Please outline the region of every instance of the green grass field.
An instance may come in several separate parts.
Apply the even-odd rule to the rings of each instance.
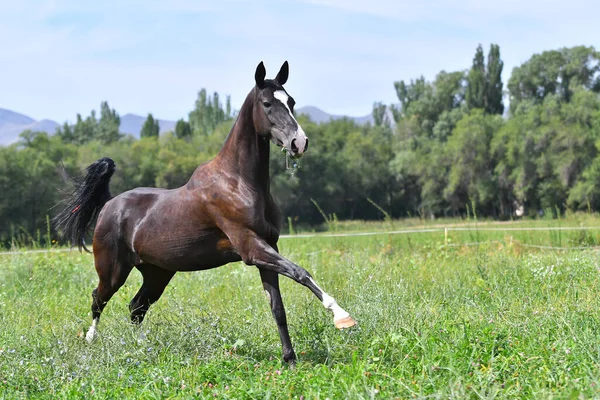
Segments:
[[[600,396],[600,259],[596,247],[600,242],[600,230],[546,231],[483,231],[492,224],[478,224],[482,231],[450,231],[446,248],[444,232],[347,237],[281,239],[281,253],[310,271],[321,286],[359,322],[358,327],[340,332],[333,327],[332,316],[308,290],[286,278],[280,278],[292,339],[299,361],[292,371],[281,363],[281,344],[256,268],[237,263],[208,271],[177,274],[158,303],[151,308],[141,328],[130,325],[127,304],[140,286],[140,274],[133,270],[125,286],[111,299],[100,321],[98,339],[90,345],[82,338],[90,324],[90,292],[98,283],[91,256],[79,252],[6,255],[0,257],[0,398],[115,398],[126,399],[203,398],[363,399],[368,398],[584,398]],[[600,219],[588,218],[493,225],[499,227],[600,226]],[[591,248],[566,251],[525,247],[529,245]],[[362,230],[383,230],[391,227],[384,223],[363,225]],[[362,227],[354,223],[339,228],[344,231],[360,231]],[[394,222],[395,230],[405,227],[402,222]],[[463,246],[477,241],[485,244]]]

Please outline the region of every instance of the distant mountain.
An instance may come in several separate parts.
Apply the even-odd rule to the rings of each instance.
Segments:
[[[38,121],[28,116],[6,109],[0,108],[0,145],[8,145],[17,141],[20,133],[26,130],[39,131],[47,132],[49,134],[54,134],[59,124],[51,120],[46,119]],[[128,113],[121,117],[120,131],[138,138],[146,117]],[[313,106],[305,106],[296,110],[296,114],[306,114],[314,123],[323,123],[343,118],[343,115],[333,115]],[[165,120],[159,119],[160,134],[175,130],[176,121]],[[362,124],[369,122],[373,123],[372,114],[360,117],[348,117],[357,123]],[[388,116],[393,125],[393,119],[388,110]]]
[[[60,125],[54,121],[46,119],[38,121],[28,116],[6,109],[0,108],[0,145],[8,145],[18,141],[19,134],[26,130],[45,132],[49,134],[54,134],[56,130]],[[147,118],[133,114],[125,114],[121,119],[120,132],[130,134],[138,138],[143,125]],[[159,120],[159,125],[161,134],[175,129],[176,121]]]
[[[59,125],[55,122],[50,120],[45,120],[37,121],[25,115],[5,109],[0,108],[0,145],[7,145],[16,142],[20,133],[26,130],[38,131],[42,131],[50,133],[54,133],[56,128]]]

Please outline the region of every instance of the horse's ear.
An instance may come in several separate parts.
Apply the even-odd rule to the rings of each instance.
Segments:
[[[266,74],[266,70],[262,61],[258,64],[258,65],[256,69],[255,76],[256,85],[259,87],[263,86]]]
[[[279,84],[283,86],[287,81],[288,80],[289,72],[289,66],[288,61],[285,61],[275,79]]]

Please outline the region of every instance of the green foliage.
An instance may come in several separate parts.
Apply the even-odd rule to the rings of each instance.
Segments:
[[[175,136],[178,138],[182,139],[191,137],[192,133],[190,124],[184,120],[182,119],[181,119],[177,121],[175,129]]]
[[[513,192],[515,199],[534,212],[539,209],[558,207],[564,210],[567,205],[576,208],[585,208],[593,193],[589,180],[592,176],[593,166],[598,153],[595,143],[599,138],[599,119],[600,101],[595,93],[580,88],[574,92],[569,103],[562,102],[558,94],[547,96],[541,104],[531,106],[508,120],[504,127],[500,129],[492,140],[492,148],[498,161],[496,171],[499,177],[499,185],[504,191],[508,190]]]
[[[465,203],[473,202],[488,215],[493,211],[496,198],[496,180],[494,175],[495,161],[491,155],[490,146],[493,135],[502,127],[503,121],[499,116],[484,115],[483,109],[475,109],[458,122],[448,142],[447,149],[450,165],[448,185],[444,190],[444,197],[455,212],[463,207]]]
[[[476,54],[473,60],[473,65],[468,75],[468,84],[466,94],[466,100],[467,106],[471,109],[476,108],[485,109],[486,105],[486,93],[487,89],[485,63],[483,50],[480,44],[477,48]]]
[[[503,70],[503,62],[500,57],[500,47],[496,44],[491,44],[488,56],[488,61],[486,73],[486,112],[490,114],[498,114],[502,115],[504,111],[503,96],[503,84],[501,75]]]
[[[508,86],[510,97],[510,108],[512,113],[520,113],[522,106],[526,108],[529,103],[538,104],[542,103],[547,96],[557,95],[561,101],[569,102],[575,90],[580,87],[597,93],[600,92],[600,55],[593,47],[578,46],[547,51],[540,54],[535,54],[526,62],[513,70]]]
[[[419,78],[407,85],[404,81],[396,82],[395,85],[397,96],[401,104],[401,111],[397,122],[401,123],[403,119],[414,119],[417,125],[415,134],[420,137],[431,137],[435,126],[439,118],[445,111],[449,112],[463,104],[465,96],[466,84],[465,73],[461,71],[449,73],[442,71],[436,76],[435,82],[426,82],[423,77]]]
[[[359,125],[347,118],[316,124],[303,115],[297,118],[310,139],[310,147],[294,176],[286,169],[285,157],[279,147],[271,146],[271,190],[282,211],[282,224],[291,221],[295,230],[323,228],[323,216],[310,200],[314,198],[324,214],[340,219],[382,219],[382,209],[392,217],[419,215],[424,219],[467,215],[475,206],[480,217],[512,219],[522,210],[526,217],[538,217],[548,210],[555,216],[577,210],[600,211],[600,114],[598,54],[593,48],[581,46],[539,53],[515,69],[509,83],[512,111],[503,118],[501,73],[503,68],[499,46],[491,44],[485,64],[482,46],[478,47],[470,71],[440,72],[431,82],[421,78],[394,83],[400,106],[389,106],[380,102],[373,103],[373,124]],[[119,133],[120,116],[106,102],[102,102],[98,119],[94,110],[86,117],[78,116],[75,125],[63,124],[54,136],[29,132],[23,133],[20,143],[0,149],[0,242],[6,244],[17,234],[32,238],[39,232],[46,232],[45,219],[56,211],[53,207],[60,198],[60,191],[70,187],[62,176],[63,167],[71,176],[80,177],[89,163],[108,155],[117,162],[117,170],[111,182],[112,193],[117,194],[138,186],[178,187],[185,184],[198,165],[213,158],[219,151],[234,122],[229,96],[223,105],[217,92],[210,96],[202,88],[187,121],[180,119],[173,132],[158,136],[158,123],[150,113],[139,140]],[[388,118],[389,111],[393,116],[395,127]]]
[[[104,143],[111,143],[119,140],[122,135],[119,132],[120,120],[119,116],[114,109],[110,109],[107,102],[101,102],[101,112],[100,119],[98,123],[96,139]]]
[[[13,238],[24,235],[24,239],[28,242],[40,233],[47,231],[46,220],[49,207],[59,199],[58,189],[66,186],[62,176],[64,166],[67,173],[72,173],[74,169],[73,161],[77,153],[77,148],[70,144],[63,143],[58,136],[50,137],[45,133],[26,131],[21,134],[20,142],[8,147],[0,147],[0,206],[0,243],[6,243]]]
[[[450,73],[441,71],[433,82],[426,82],[422,77],[407,85],[402,81],[395,84],[398,97],[401,104],[401,111],[397,120],[396,133],[392,146],[394,150],[389,164],[391,173],[395,175],[401,192],[396,194],[395,199],[408,206],[403,209],[396,207],[391,207],[395,215],[424,209],[429,216],[439,212],[447,213],[448,207],[444,203],[442,192],[447,185],[448,170],[450,166],[446,150],[446,142],[456,124],[466,112],[465,98],[466,82],[465,73],[461,71]]]
[[[390,127],[390,122],[388,118],[386,113],[387,109],[386,105],[380,102],[376,102],[373,106],[372,114],[375,126],[383,126]]]
[[[491,44],[488,56],[487,68],[485,65],[483,49],[481,45],[477,46],[476,54],[473,60],[473,64],[467,78],[466,104],[469,109],[484,109],[486,113],[493,114],[502,114],[504,110],[503,99],[503,85],[501,77],[503,67],[503,63],[500,57],[499,45]]]
[[[145,138],[158,137],[160,129],[159,121],[154,119],[151,113],[149,113],[144,123],[140,132],[140,137]]]
[[[88,143],[95,140],[108,144],[117,141],[123,136],[119,131],[120,121],[120,117],[114,109],[110,109],[108,102],[101,102],[100,119],[97,119],[95,110],[92,110],[90,116],[83,119],[80,114],[77,114],[75,126],[71,126],[66,122],[56,130],[56,135],[61,138],[63,142],[81,145]]]
[[[209,98],[205,89],[201,89],[198,94],[194,109],[189,114],[189,121],[190,127],[194,135],[210,135],[216,128],[220,124],[233,118],[229,96],[227,97],[225,109],[222,106],[218,93],[214,92],[212,98]]]

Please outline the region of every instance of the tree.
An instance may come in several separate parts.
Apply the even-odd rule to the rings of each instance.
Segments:
[[[226,118],[230,118],[234,115],[232,114],[231,101],[229,94],[226,98],[226,105],[225,114]]]
[[[464,102],[466,85],[465,74],[463,71],[451,72],[440,71],[433,82],[426,82],[423,76],[419,78],[407,85],[404,81],[395,82],[396,93],[401,105],[400,113],[398,122],[405,118],[415,118],[419,128],[416,134],[420,136],[432,137],[434,127],[444,111],[450,111],[461,106]]]
[[[50,136],[44,132],[33,132],[28,130],[21,133],[19,142],[7,147],[0,146],[0,208],[0,243],[6,244],[10,239],[16,239],[28,244],[34,237],[42,241],[48,238],[43,234],[47,231],[46,216],[56,211],[52,208],[59,200],[59,193],[58,188],[63,188],[65,184],[61,172],[64,166],[69,174],[73,172],[71,160],[76,157],[76,148],[72,145],[65,144],[59,136]]]
[[[180,139],[188,138],[191,137],[192,131],[189,123],[182,119],[181,119],[177,121],[175,129],[175,136]]]
[[[151,113],[149,113],[147,118],[141,130],[140,135],[141,138],[150,137],[158,137],[160,128],[159,127],[159,121],[154,119]]]
[[[484,53],[481,45],[478,46],[473,60],[473,64],[469,72],[467,79],[466,101],[468,109],[484,109],[487,114],[502,114],[504,110],[503,99],[503,85],[501,77],[503,67],[503,63],[500,57],[499,45],[491,44],[486,68],[484,61]]]
[[[77,117],[76,123],[74,127],[74,135],[76,139],[75,144],[84,144],[89,142],[95,139],[96,135],[97,128],[98,122],[96,118],[95,110],[92,110],[90,115],[84,120],[79,113]]]
[[[501,75],[503,70],[503,62],[500,57],[500,47],[496,44],[491,44],[488,56],[488,60],[486,74],[486,112],[489,114],[498,114],[502,115],[504,111],[503,96],[503,84]]]
[[[449,202],[454,212],[464,209],[465,205],[475,202],[480,210],[489,215],[494,213],[494,202],[497,198],[496,186],[494,176],[495,163],[490,151],[490,145],[493,135],[502,127],[502,119],[498,116],[485,115],[483,109],[475,109],[459,121],[448,141],[448,158],[450,162],[448,185],[444,191],[444,196]]]
[[[394,148],[394,156],[389,165],[391,172],[395,177],[398,187],[402,188],[402,192],[397,194],[395,198],[410,205],[411,213],[421,209],[429,214],[445,213],[447,208],[444,202],[443,191],[447,184],[448,170],[450,166],[446,156],[445,143],[455,126],[466,110],[465,101],[466,80],[464,71],[450,72],[441,71],[433,82],[428,82],[422,77],[407,84],[403,81],[394,83],[401,108],[393,110],[397,121]]]
[[[372,114],[375,126],[385,126],[389,128],[390,122],[387,116],[387,106],[380,102],[376,102],[373,106]]]
[[[232,118],[231,109],[230,98],[227,96],[226,107],[224,110],[220,102],[218,93],[214,92],[211,100],[208,96],[206,89],[202,88],[198,93],[198,96],[193,110],[189,113],[189,123],[193,134],[202,135],[208,135],[212,134],[217,126],[221,123]]]
[[[107,102],[103,101],[101,104],[100,117],[98,124],[96,138],[104,143],[110,143],[119,140],[123,135],[119,133],[120,122],[120,118],[115,110],[110,108]]]
[[[559,96],[560,101],[569,102],[574,91],[578,87],[598,93],[600,92],[600,54],[593,47],[577,46],[570,48],[562,48],[558,50],[546,51],[540,54],[535,54],[527,61],[518,67],[514,68],[508,84],[510,96],[510,107],[511,113],[520,112],[519,107],[526,106],[521,112],[526,112],[527,104],[541,104],[547,96],[554,94]]]
[[[483,50],[481,44],[477,48],[472,67],[468,75],[467,79],[466,102],[469,109],[486,109],[486,94],[487,90],[486,75]]]
[[[61,127],[57,127],[56,130],[56,136],[60,138],[65,143],[75,143],[77,142],[74,131],[71,127],[67,122],[63,122],[65,123]]]
[[[101,103],[100,114],[100,120],[97,119],[95,110],[92,110],[90,116],[84,119],[77,113],[75,126],[70,126],[66,121],[63,126],[57,128],[56,133],[64,143],[69,143],[81,145],[94,140],[97,140],[105,144],[111,143],[119,140],[124,136],[119,132],[120,122],[120,117],[114,109],[110,109],[109,104],[105,101]]]
[[[591,209],[598,210],[600,207],[600,157],[596,156],[591,164],[585,170],[582,174],[581,178],[570,192],[568,202],[571,207],[583,209]],[[595,149],[597,154],[600,154],[600,140],[595,143]]]

